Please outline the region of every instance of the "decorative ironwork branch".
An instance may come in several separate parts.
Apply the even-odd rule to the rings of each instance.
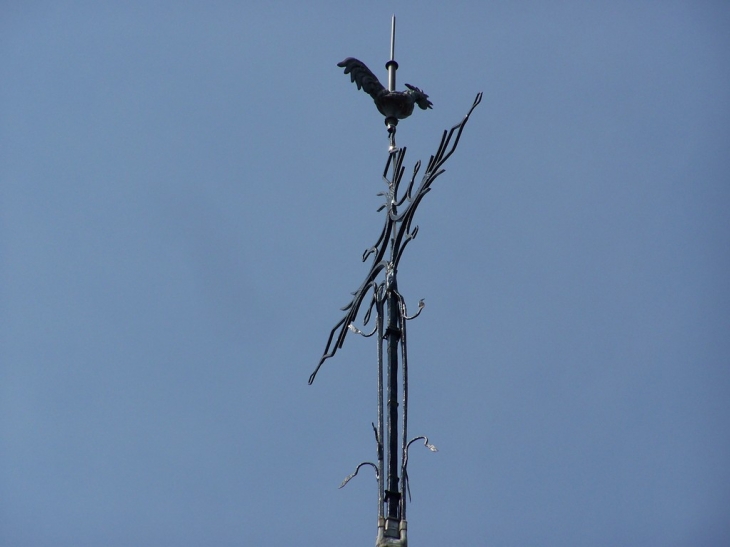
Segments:
[[[330,333],[322,357],[308,380],[311,385],[321,367],[327,359],[333,357],[342,346],[349,331],[361,332],[353,326],[368,290],[373,289],[373,296],[362,324],[367,325],[371,312],[377,301],[384,298],[385,281],[377,282],[378,275],[385,270],[396,271],[407,244],[418,234],[418,226],[411,227],[415,213],[424,196],[429,192],[434,181],[445,171],[443,167],[458,145],[462,132],[471,114],[483,97],[479,92],[464,119],[449,130],[444,130],[437,152],[430,157],[427,167],[418,187],[414,189],[415,180],[421,165],[420,161],[416,163],[406,190],[399,198],[399,191],[405,169],[403,165],[406,147],[389,152],[382,178],[388,186],[388,191],[381,194],[386,197],[386,203],[378,210],[387,209],[387,213],[382,231],[375,244],[364,252],[362,259],[366,260],[373,254],[370,268],[361,285],[353,294],[352,300],[341,309],[347,313],[335,324]],[[390,257],[386,259],[389,243],[391,244]],[[388,171],[392,169],[393,175],[388,179]],[[397,209],[405,204],[402,210]]]

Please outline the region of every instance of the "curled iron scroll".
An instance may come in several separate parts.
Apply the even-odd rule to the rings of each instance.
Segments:
[[[408,459],[408,454],[410,445],[419,440],[424,440],[424,446],[433,452],[438,452],[437,447],[429,442],[428,437],[424,436],[419,436],[410,440],[406,445],[403,457],[402,472],[403,479],[405,484],[405,488],[408,494],[409,501],[411,500],[410,485],[409,479],[407,471]]]
[[[340,489],[344,487],[349,481],[357,475],[361,467],[368,465],[372,467],[375,471],[376,479],[380,477],[379,476],[378,468],[375,463],[369,462],[361,462],[357,467],[354,472],[346,477],[343,481],[339,487]]]

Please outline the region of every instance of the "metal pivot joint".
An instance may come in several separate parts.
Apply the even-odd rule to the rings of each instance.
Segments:
[[[444,171],[444,164],[454,152],[471,114],[482,99],[482,93],[478,93],[466,116],[449,130],[444,130],[436,152],[430,158],[420,181],[415,183],[422,163],[416,162],[409,180],[403,185],[405,148],[396,148],[395,137],[397,121],[409,116],[415,104],[424,110],[432,106],[426,94],[407,83],[408,92],[395,92],[395,73],[398,67],[394,58],[395,36],[395,17],[393,17],[391,32],[391,55],[386,67],[388,71],[388,90],[384,88],[366,66],[356,59],[348,58],[339,64],[357,85],[372,96],[388,127],[389,146],[387,159],[382,177],[388,189],[378,194],[386,199],[377,211],[385,211],[384,225],[375,244],[363,252],[363,262],[371,258],[369,270],[350,302],[341,309],[346,313],[331,330],[322,357],[309,379],[309,384],[313,383],[322,365],[342,347],[349,331],[367,337],[377,336],[377,422],[372,424],[376,443],[376,462],[364,461],[340,484],[341,489],[365,466],[373,467],[378,485],[378,527],[376,547],[407,547],[406,499],[410,500],[410,489],[407,469],[409,449],[414,442],[423,440],[426,448],[433,452],[438,450],[424,435],[408,440],[408,389],[407,322],[421,314],[425,301],[419,300],[417,312],[409,316],[404,298],[399,291],[397,280],[398,267],[406,246],[418,234],[418,226],[413,224],[414,215],[423,198],[431,189],[433,183]],[[375,325],[370,332],[365,332],[356,326],[361,308],[366,299],[370,299],[361,321],[365,327],[374,316]]]

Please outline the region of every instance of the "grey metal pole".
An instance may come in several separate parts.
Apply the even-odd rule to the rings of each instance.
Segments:
[[[386,332],[387,344],[387,352],[388,382],[387,390],[388,466],[387,489],[386,493],[387,511],[385,533],[387,537],[399,537],[400,509],[400,499],[399,478],[400,470],[398,442],[398,408],[399,404],[398,375],[398,357],[401,334],[399,303],[397,291],[396,269],[388,269],[386,283],[388,316]]]
[[[394,58],[395,46],[395,28],[396,22],[395,15],[392,16],[391,36],[390,59],[386,64],[386,68],[388,71],[388,90],[392,92],[396,90],[396,72],[398,65]]]
[[[400,471],[398,441],[398,355],[400,339],[400,306],[397,290],[397,275],[394,262],[395,258],[391,241],[391,265],[386,274],[386,295],[388,314],[386,333],[387,340],[388,382],[387,398],[388,414],[388,471],[386,496],[387,504],[387,515],[384,533],[386,537],[399,538],[400,510],[400,498],[399,477]],[[396,85],[396,72],[398,65],[394,59],[395,47],[395,15],[392,15],[390,59],[386,64],[388,72],[388,91],[395,91]],[[395,124],[388,127],[391,138],[391,154],[395,148]],[[396,175],[394,161],[393,168],[393,176],[394,180]],[[395,205],[392,203],[392,214],[395,214]]]
[[[408,370],[407,351],[406,322],[407,318],[404,309],[404,302],[399,302],[401,309],[401,343],[402,389],[402,399],[403,403],[401,411],[402,415],[402,430],[401,434],[402,438],[400,453],[401,453],[401,500],[400,516],[402,522],[406,520],[406,511],[407,479],[406,472],[408,435],[407,431],[408,425]]]
[[[384,331],[383,302],[379,300],[376,304],[377,308],[376,327],[378,362],[378,387],[377,410],[378,422],[376,430],[377,436],[377,453],[378,459],[377,463],[378,473],[378,517],[380,526],[384,517],[384,497],[385,483],[384,454],[383,436],[384,426],[383,398],[384,394],[383,373],[383,345]],[[376,291],[376,299],[380,299]]]

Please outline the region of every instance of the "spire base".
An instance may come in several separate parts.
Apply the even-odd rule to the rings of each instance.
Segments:
[[[378,520],[378,535],[377,535],[375,547],[407,547],[407,523],[405,520],[401,520],[398,524],[397,530],[386,530],[386,524],[396,524],[390,519],[386,519],[381,516]],[[388,533],[388,532],[397,534],[392,538]]]

